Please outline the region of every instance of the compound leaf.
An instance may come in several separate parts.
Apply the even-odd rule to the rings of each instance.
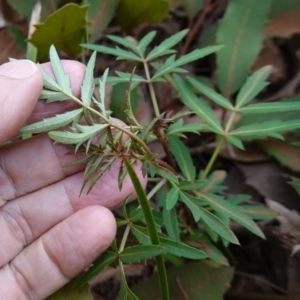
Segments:
[[[208,123],[214,130],[214,132],[221,134],[223,130],[220,121],[211,109],[202,99],[197,97],[189,88],[184,82],[178,75],[174,75],[173,77],[176,85],[181,95],[181,99],[183,103],[193,111],[202,119]]]
[[[84,109],[81,108],[74,110],[52,117],[43,120],[23,127],[21,130],[22,133],[31,133],[33,134],[45,132],[57,129],[66,126],[72,122],[76,119],[79,119],[82,114],[83,110]]]

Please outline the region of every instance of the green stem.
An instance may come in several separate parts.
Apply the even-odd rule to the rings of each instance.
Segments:
[[[148,199],[150,200],[156,193],[167,181],[166,179],[161,179],[163,180],[159,180],[161,181],[148,193],[147,198]]]
[[[153,214],[146,195],[144,190],[134,170],[127,157],[123,157],[123,160],[136,192],[138,197],[139,203],[142,209],[147,226],[150,238],[153,245],[160,245],[160,241],[155,222]],[[162,300],[169,300],[169,293],[167,277],[163,256],[160,255],[156,257],[156,262],[157,266],[160,285]]]
[[[122,252],[124,250],[125,246],[130,230],[130,226],[128,223],[127,225],[124,232],[121,243],[119,248],[119,252]]]
[[[233,112],[232,112],[229,118],[225,128],[225,132],[227,133],[229,131],[232,124],[234,120],[235,114],[237,113]]]
[[[149,148],[146,143],[135,135],[135,134],[118,124],[110,121],[109,119],[93,108],[86,105],[79,99],[73,95],[65,92],[66,91],[62,91],[65,95],[71,99],[76,103],[88,110],[103,120],[112,127],[113,127],[125,133],[141,145],[148,154],[152,154],[151,150]]]
[[[204,171],[201,176],[201,180],[207,179],[206,178],[210,171],[217,157],[218,156],[220,151],[223,146],[225,141],[225,137],[221,137],[221,138],[218,143],[217,146],[214,151],[213,154],[210,159]]]
[[[160,115],[160,111],[159,110],[157,101],[153,85],[153,83],[151,82],[151,78],[147,62],[145,60],[143,63],[144,65],[145,73],[148,83],[150,95],[154,111],[156,117],[158,117]]]

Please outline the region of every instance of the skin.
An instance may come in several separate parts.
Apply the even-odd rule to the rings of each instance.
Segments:
[[[0,299],[44,299],[64,285],[86,267],[110,245],[116,234],[116,225],[114,217],[110,210],[120,206],[125,198],[134,192],[129,178],[125,179],[122,191],[118,190],[117,180],[119,169],[119,162],[115,163],[110,170],[103,175],[90,194],[83,193],[79,198],[79,192],[82,185],[84,165],[79,165],[68,168],[62,168],[66,163],[76,159],[79,155],[65,154],[70,151],[61,145],[55,144],[43,133],[31,139],[9,143],[4,142],[15,138],[23,125],[38,121],[43,118],[75,108],[74,104],[70,101],[45,105],[44,101],[38,101],[43,82],[40,70],[31,62],[24,60],[3,64],[0,68],[0,145],[0,235]],[[85,68],[83,64],[73,61],[63,61],[64,70],[70,74],[72,92],[79,96]],[[135,166],[136,171],[145,186],[146,181],[141,175],[140,166]],[[42,66],[51,75],[51,69],[49,63]]]

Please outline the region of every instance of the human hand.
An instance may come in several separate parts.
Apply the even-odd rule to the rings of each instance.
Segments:
[[[119,206],[124,199],[134,191],[129,178],[125,179],[122,190],[118,191],[118,180],[119,164],[115,163],[110,170],[106,172],[88,196],[83,193],[79,199],[79,194],[83,179],[84,166],[80,165],[68,168],[62,168],[65,164],[76,159],[78,155],[64,155],[69,151],[63,146],[54,143],[43,133],[30,139],[2,145],[0,149],[0,299],[43,299],[64,285],[86,267],[109,246],[115,236],[116,230],[115,220],[109,209]],[[43,83],[41,72],[34,63],[23,60],[0,65],[0,145],[16,135],[19,129],[26,121],[35,122],[44,118],[73,108],[74,104],[68,101],[46,105],[41,101],[37,102]],[[73,61],[63,61],[64,70],[70,73],[71,84],[74,94],[79,95],[84,73],[84,65]],[[51,74],[50,64],[45,64],[44,69]],[[145,179],[140,175],[141,180],[145,183]]]

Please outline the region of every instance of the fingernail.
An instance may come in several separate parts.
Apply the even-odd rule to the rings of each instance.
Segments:
[[[19,79],[23,79],[31,76],[36,72],[37,68],[36,64],[28,60],[20,60],[16,61],[10,62],[4,64],[0,66],[0,75],[2,75],[11,78]]]

